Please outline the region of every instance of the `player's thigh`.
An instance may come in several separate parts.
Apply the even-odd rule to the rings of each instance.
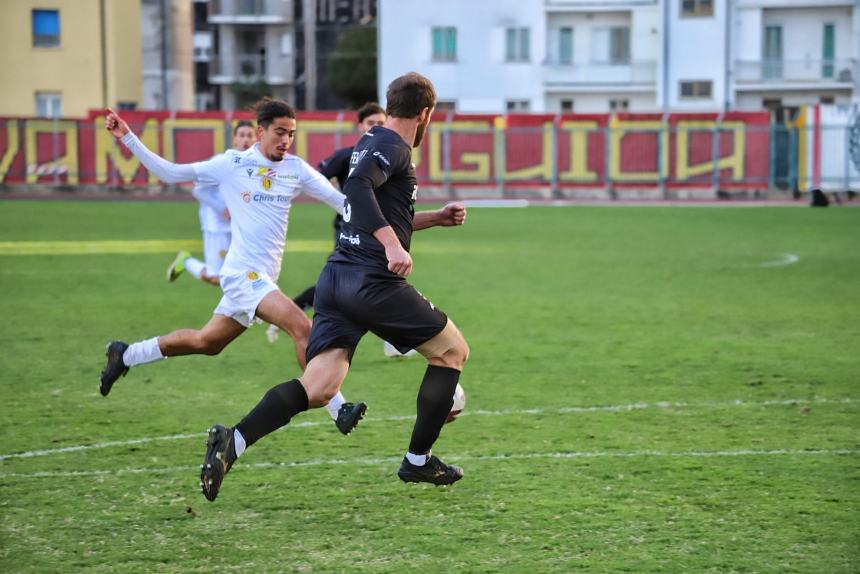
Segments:
[[[392,344],[402,353],[417,348],[442,332],[449,320],[446,315],[411,285],[404,281],[383,282],[377,288],[367,289],[362,308],[354,310],[366,324],[369,330],[384,340]]]
[[[293,336],[297,335],[306,337],[310,334],[311,322],[305,313],[288,297],[278,290],[274,290],[263,297],[256,309],[256,315],[265,321],[278,326]]]
[[[453,366],[453,368],[462,368],[462,364],[468,359],[469,349],[464,337],[453,321],[449,318],[444,328],[437,335],[415,348],[434,365],[436,359],[442,359],[442,366]],[[461,365],[459,367],[446,364],[449,363]]]

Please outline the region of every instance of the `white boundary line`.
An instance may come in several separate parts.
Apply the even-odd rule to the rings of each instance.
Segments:
[[[800,258],[799,256],[795,254],[788,253],[782,255],[778,258],[774,260],[765,262],[758,265],[760,267],[766,268],[773,267],[782,267],[791,265],[798,262]]]
[[[668,410],[669,409],[773,406],[783,406],[817,404],[854,404],[858,400],[851,398],[816,398],[812,399],[793,399],[754,401],[737,400],[720,402],[700,402],[696,403],[659,401],[651,403],[635,403],[620,405],[586,406],[580,407],[565,407],[554,409],[541,408],[510,410],[466,410],[459,416],[490,416],[564,414],[603,412],[627,412],[652,409]],[[17,453],[0,454],[0,461],[12,459],[37,457],[106,448],[204,437],[207,433],[185,433],[98,443],[87,445],[79,445],[50,449],[34,450]],[[362,424],[397,421],[414,420],[414,415],[364,419]],[[331,422],[309,421],[292,424],[287,428],[299,428],[323,426],[332,424]]]
[[[539,459],[557,459],[562,460],[604,458],[646,458],[650,457],[685,458],[753,457],[758,456],[847,456],[860,454],[860,450],[846,449],[773,449],[769,450],[700,451],[596,451],[574,452],[526,453],[484,455],[452,455],[445,458],[454,461],[497,461]],[[143,474],[170,474],[180,472],[195,472],[199,466],[175,466],[176,467],[129,468],[109,470],[75,471],[40,471],[28,473],[0,473],[0,479],[17,478],[47,478],[72,477],[117,476]],[[400,463],[401,457],[313,460],[290,462],[264,462],[244,464],[237,468],[278,469],[325,466],[352,465],[374,466]]]

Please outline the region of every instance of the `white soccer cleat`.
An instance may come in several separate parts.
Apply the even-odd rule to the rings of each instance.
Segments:
[[[390,342],[384,341],[384,353],[387,357],[396,358],[410,357],[418,355],[417,350],[413,349],[410,350],[405,353],[400,353]]]

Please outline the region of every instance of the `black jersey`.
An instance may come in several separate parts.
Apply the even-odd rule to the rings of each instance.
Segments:
[[[417,193],[417,182],[414,166],[411,161],[411,148],[396,132],[380,126],[376,126],[360,138],[353,151],[350,161],[350,171],[343,190],[345,196],[343,217],[344,221],[336,249],[329,261],[369,265],[387,270],[388,263],[383,245],[372,235],[376,230],[391,225],[404,250],[409,251],[413,228],[414,204]]]
[[[348,147],[337,150],[330,156],[319,163],[318,169],[327,179],[336,178],[339,188],[343,191],[348,174],[350,157],[353,151],[353,147]]]

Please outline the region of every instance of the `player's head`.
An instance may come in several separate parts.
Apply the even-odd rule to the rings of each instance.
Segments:
[[[436,103],[436,95],[434,87],[431,81],[418,73],[411,72],[397,78],[389,84],[386,94],[387,105],[386,110],[388,116],[394,118],[413,119],[417,121],[417,129],[413,147],[417,147],[421,142]]]
[[[257,138],[260,144],[260,152],[271,161],[282,161],[292,143],[296,132],[296,115],[294,109],[285,100],[264,98],[257,103],[255,107],[257,122]]]
[[[233,132],[233,148],[240,151],[244,151],[251,147],[256,140],[256,136],[253,123],[249,121],[244,120],[237,122]]]
[[[383,125],[387,117],[384,109],[378,103],[365,103],[357,112],[357,126],[360,134],[366,133],[371,128],[378,125]]]

